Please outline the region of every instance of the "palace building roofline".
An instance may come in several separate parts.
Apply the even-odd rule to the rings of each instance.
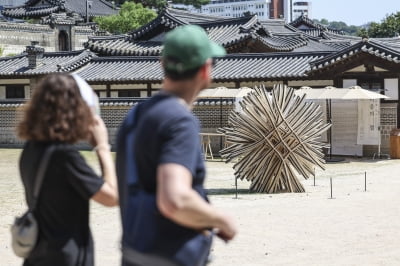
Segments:
[[[175,27],[191,23],[203,27],[207,33],[210,39],[225,47],[228,53],[234,53],[243,52],[247,53],[254,52],[297,52],[299,48],[301,51],[334,51],[338,50],[336,46],[327,44],[320,42],[321,38],[318,38],[305,34],[280,20],[274,21],[259,21],[257,15],[237,18],[227,18],[217,17],[212,21],[209,19],[213,16],[207,16],[205,20],[203,15],[195,14],[190,15],[191,20],[186,20],[188,12],[168,8],[163,11],[152,21],[138,29],[127,34],[114,36],[98,37],[91,37],[85,45],[86,48],[102,56],[156,56],[160,54],[162,49],[162,43],[166,32]]]
[[[28,0],[24,5],[13,7],[7,7],[2,10],[2,14],[7,17],[16,18],[39,18],[50,15],[56,13],[64,12],[73,13],[79,14],[82,18],[86,18],[86,1],[78,0]],[[91,0],[91,5],[88,10],[88,14],[90,18],[97,16],[105,16],[118,13],[112,4],[104,0]]]
[[[400,50],[395,50],[391,48],[386,45],[386,46],[379,42],[372,40],[366,39],[362,41],[349,47],[337,52],[331,54],[325,57],[315,61],[311,63],[311,71],[320,71],[324,68],[327,68],[334,64],[347,60],[352,56],[356,56],[361,53],[367,53],[396,64],[400,63]]]
[[[300,16],[295,20],[290,23],[290,25],[302,31],[303,31],[309,35],[314,36],[321,36],[322,33],[326,33],[326,32],[340,35],[344,35],[344,32],[339,30],[334,29],[329,27],[315,22],[306,16],[306,15],[303,14]]]

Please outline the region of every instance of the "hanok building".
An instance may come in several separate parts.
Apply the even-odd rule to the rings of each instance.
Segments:
[[[86,5],[87,1],[75,0],[54,0],[50,1],[44,0],[29,0],[23,5],[11,7],[7,7],[2,10],[2,15],[9,18],[22,19],[29,19],[31,23],[0,22],[0,41],[4,55],[14,54],[18,54],[24,51],[26,46],[33,41],[37,42],[49,52],[60,51],[70,51],[82,49],[89,36],[93,36],[100,33],[93,23],[92,25],[85,22],[92,20],[96,16],[104,16],[117,13],[117,11],[109,2],[102,0],[92,0],[90,5]]]
[[[211,88],[222,87],[230,88],[251,87],[262,84],[270,89],[275,83],[285,84],[295,88],[306,86],[318,88],[327,86],[344,87],[359,85],[366,89],[377,89],[391,98],[382,102],[382,148],[388,150],[388,136],[390,129],[398,126],[398,109],[400,49],[400,38],[374,39],[365,39],[344,35],[322,26],[313,24],[303,16],[291,24],[287,24],[282,20],[271,20],[261,21],[255,16],[230,18],[188,13],[180,10],[165,9],[157,18],[140,28],[124,35],[97,37],[91,37],[85,45],[87,50],[53,53],[44,52],[32,44],[23,55],[0,59],[0,107],[0,121],[10,121],[0,125],[4,134],[0,139],[3,144],[18,144],[10,129],[15,119],[15,110],[22,102],[15,97],[29,98],[33,86],[39,78],[48,73],[71,72],[78,73],[92,85],[101,98],[102,112],[111,134],[114,134],[127,110],[137,101],[135,97],[148,97],[160,89],[163,76],[159,58],[165,33],[178,26],[188,24],[195,24],[204,28],[211,39],[224,46],[229,54],[225,58],[219,59],[213,71],[214,81]],[[205,132],[227,124],[228,112],[234,108],[234,99],[227,97],[219,99],[203,99],[198,101],[194,111],[200,118]],[[372,148],[365,146],[363,153],[368,154]],[[37,55],[37,62],[29,67],[29,62],[35,59]]]

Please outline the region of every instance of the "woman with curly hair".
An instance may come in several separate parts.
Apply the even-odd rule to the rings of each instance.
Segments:
[[[93,242],[89,226],[89,200],[92,199],[106,206],[114,206],[118,204],[118,199],[115,170],[108,142],[108,136],[106,128],[102,120],[96,113],[94,109],[97,97],[87,83],[77,76],[64,74],[46,76],[33,91],[32,99],[27,103],[22,121],[17,128],[18,136],[26,141],[20,160],[20,171],[28,206],[32,200],[32,196],[36,173],[41,158],[48,146],[55,145],[56,149],[51,156],[43,181],[34,213],[39,225],[39,238],[36,246],[24,263],[25,266],[35,265],[64,266],[83,266],[94,265]],[[87,141],[94,146],[101,166],[103,178],[99,177],[87,164],[74,145],[79,141]]]

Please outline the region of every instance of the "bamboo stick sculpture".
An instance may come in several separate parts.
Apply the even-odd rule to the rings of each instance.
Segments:
[[[251,181],[250,190],[269,193],[286,192],[305,192],[304,188],[295,175],[300,174],[307,180],[314,173],[315,165],[325,170],[322,148],[328,146],[319,141],[320,135],[330,127],[322,118],[322,111],[319,105],[305,101],[305,96],[296,96],[292,88],[280,84],[274,86],[271,94],[267,92],[264,86],[257,87],[240,102],[243,111],[239,113],[232,111],[229,116],[229,127],[218,130],[226,135],[226,141],[232,145],[222,150],[221,155],[229,162],[236,158],[240,159],[234,165],[235,177]]]

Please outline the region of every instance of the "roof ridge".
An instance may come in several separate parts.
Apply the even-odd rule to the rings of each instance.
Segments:
[[[57,65],[58,71],[70,71],[75,69],[81,66],[85,63],[89,62],[93,57],[96,57],[96,55],[92,52],[88,50],[83,50],[82,52],[75,57],[71,58],[71,59]]]
[[[400,58],[400,52],[384,46],[374,41],[371,41],[367,39],[366,39],[359,42],[344,49],[334,52],[331,54],[323,58],[310,62],[313,71],[317,66],[317,65],[321,65],[325,62],[330,62],[329,64],[333,63],[337,61],[337,58],[347,58],[349,54],[350,56],[356,53],[362,52],[366,52],[364,47],[366,46],[370,48],[374,47],[397,56]],[[333,62],[331,61],[334,60]]]
[[[221,16],[217,16],[209,14],[201,13],[193,13],[189,11],[180,9],[170,8],[172,7],[168,7],[164,9],[169,11],[169,12],[181,14],[187,14],[189,16],[194,17],[192,16],[207,18],[216,18],[225,19],[226,17]]]
[[[0,61],[4,61],[12,59],[22,58],[26,56],[28,54],[25,52],[23,52],[17,55],[12,56],[8,56],[0,57]]]
[[[169,28],[174,28],[178,25],[180,25],[189,24],[185,22],[180,20],[168,12],[168,9],[164,9],[157,17],[147,24],[144,25],[139,28],[127,33],[129,40],[131,41],[141,37],[142,36],[151,30],[155,28],[160,25],[165,25],[171,27]],[[170,20],[174,22],[175,23],[170,23],[163,18],[166,18],[166,20]]]

